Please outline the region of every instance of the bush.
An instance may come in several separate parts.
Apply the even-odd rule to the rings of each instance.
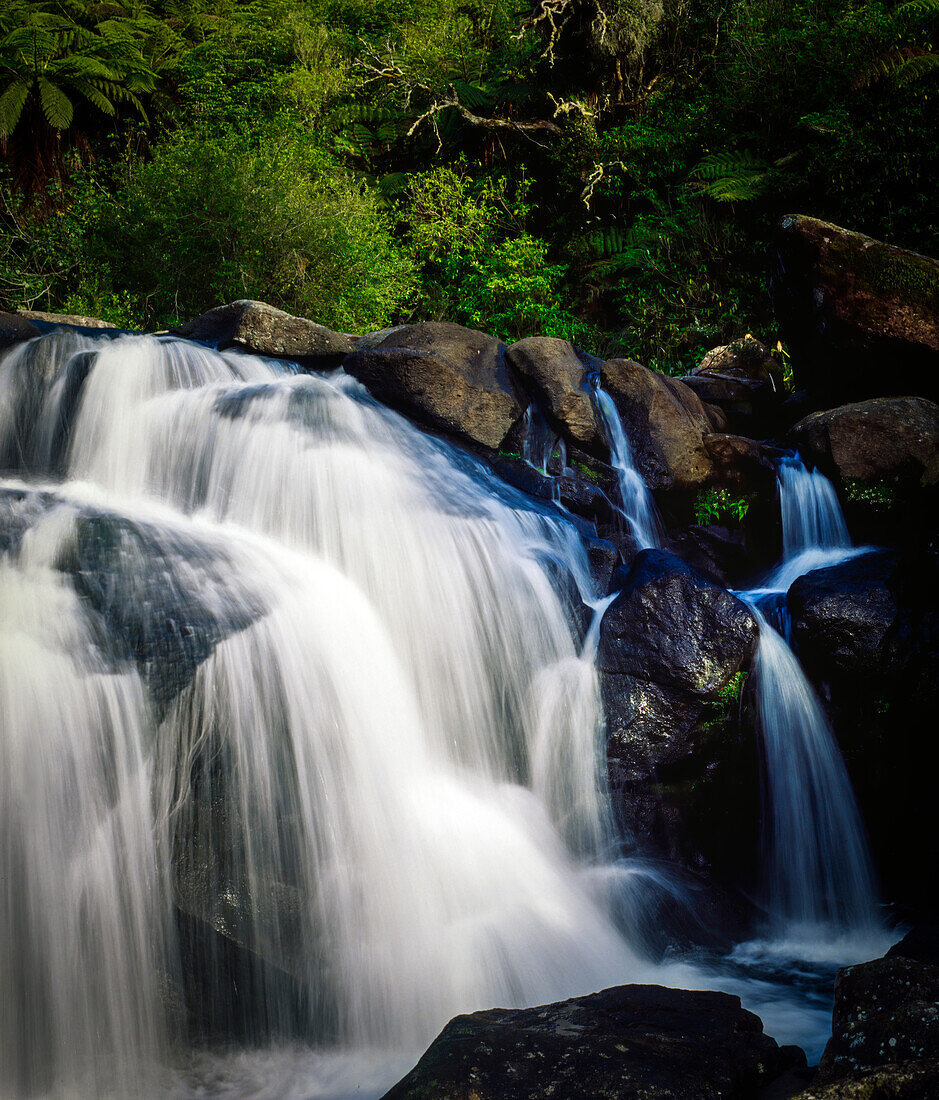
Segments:
[[[413,275],[410,259],[393,237],[391,224],[377,197],[325,155],[296,137],[277,132],[258,142],[231,133],[211,137],[194,129],[165,139],[149,163],[133,165],[115,204],[102,213],[98,229],[100,262],[110,270],[116,290],[131,295],[147,323],[168,324],[237,298],[256,298],[339,329],[360,330],[379,328],[392,321],[412,291]]]

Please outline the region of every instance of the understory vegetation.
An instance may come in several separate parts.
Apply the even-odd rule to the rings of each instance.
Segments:
[[[4,305],[90,314],[127,326],[164,327],[232,298],[255,297],[349,332],[410,320],[448,319],[514,338],[536,333],[568,337],[597,355],[623,354],[672,373],[687,370],[706,349],[749,329],[773,339],[765,276],[773,225],[785,211],[811,214],[929,254],[939,251],[934,191],[937,168],[937,0],[507,0],[11,0],[0,14],[0,296]]]

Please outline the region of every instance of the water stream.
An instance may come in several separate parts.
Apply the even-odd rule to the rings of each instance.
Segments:
[[[818,1049],[828,1021],[778,984],[678,963],[654,963],[642,935],[642,909],[667,893],[674,907],[689,903],[661,872],[620,858],[606,794],[594,650],[604,599],[593,587],[580,534],[560,513],[510,490],[470,457],[416,430],[345,376],[299,376],[283,365],[150,336],[101,341],[57,333],[13,348],[0,361],[0,877],[6,885],[0,915],[0,1094],[48,1096],[377,1096],[413,1062],[451,1016],[483,1007],[542,1003],[634,980],[738,991],[778,1038]],[[234,1048],[205,1046],[215,1033],[240,1033]],[[584,638],[580,605],[597,611]]]

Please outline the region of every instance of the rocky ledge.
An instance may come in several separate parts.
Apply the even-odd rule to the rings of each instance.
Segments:
[[[386,1094],[385,1100],[596,1100],[603,1097],[619,1100],[730,1100],[755,1097],[760,1090],[794,1066],[805,1065],[799,1048],[782,1047],[764,1033],[759,1018],[742,1008],[737,997],[715,992],[698,992],[631,984],[555,1004],[522,1010],[497,1009],[456,1017],[439,1035],[414,1069]]]

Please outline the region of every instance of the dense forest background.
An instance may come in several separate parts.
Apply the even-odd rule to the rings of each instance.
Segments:
[[[597,355],[626,354],[659,369],[682,374],[706,349],[746,330],[774,339],[766,289],[769,237],[780,213],[809,213],[926,253],[937,254],[937,0],[511,0],[132,0],[89,4],[72,0],[7,0],[0,14],[0,305],[89,314],[129,327],[163,327],[235,298],[257,298],[345,331],[364,331],[404,320],[448,319],[513,338],[535,333],[568,337]]]

